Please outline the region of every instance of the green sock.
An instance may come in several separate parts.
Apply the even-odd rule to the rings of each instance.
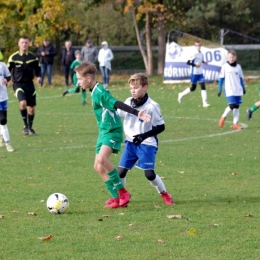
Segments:
[[[76,93],[76,90],[73,88],[71,88],[67,90],[69,94],[70,93]]]
[[[107,189],[113,198],[118,198],[119,196],[117,190],[113,184],[111,180],[107,180],[109,181],[105,181],[104,183]]]
[[[256,111],[259,107],[254,104],[250,109],[251,113],[252,112]]]
[[[86,95],[87,95],[86,91],[82,91],[81,95],[82,101],[82,103],[86,102]]]
[[[122,189],[124,187],[119,176],[118,172],[116,168],[115,168],[110,172],[109,171],[108,175],[111,181],[116,188],[118,190]]]

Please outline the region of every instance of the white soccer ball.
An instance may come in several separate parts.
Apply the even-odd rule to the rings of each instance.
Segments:
[[[63,194],[59,193],[54,193],[50,195],[47,200],[47,208],[49,211],[50,212],[56,214],[60,214],[64,213],[68,210],[69,206],[69,202],[67,197]]]

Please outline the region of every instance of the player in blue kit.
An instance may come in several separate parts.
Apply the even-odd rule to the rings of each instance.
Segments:
[[[138,73],[133,75],[132,75],[128,82],[129,83],[132,96],[125,101],[126,104],[140,111],[145,110],[151,117],[150,122],[146,123],[134,116],[126,112],[119,109],[118,112],[120,117],[124,118],[123,126],[126,140],[125,141],[125,147],[120,160],[118,170],[121,180],[124,185],[126,184],[126,173],[134,166],[144,171],[145,176],[150,182],[150,183],[157,191],[166,204],[170,205],[175,204],[171,196],[167,191],[163,182],[159,175],[156,174],[154,170],[155,166],[155,161],[158,148],[158,140],[157,135],[164,131],[165,127],[164,120],[161,114],[160,106],[148,96],[147,92],[148,88],[148,78],[146,74],[142,73]],[[111,198],[107,201],[107,205],[113,202],[113,198]]]
[[[199,82],[201,87],[201,94],[203,106],[205,108],[210,106],[211,105],[207,103],[207,94],[206,90],[205,81],[203,74],[203,69],[202,65],[203,63],[207,65],[208,64],[205,60],[204,62],[204,57],[201,51],[200,52],[201,46],[201,42],[199,41],[195,41],[195,46],[196,50],[193,56],[188,60],[187,64],[190,65],[190,73],[191,87],[187,88],[182,92],[178,94],[178,102],[181,103],[184,96],[196,90],[197,83]]]
[[[227,100],[228,105],[225,110],[220,119],[218,124],[220,128],[223,128],[226,118],[232,110],[233,114],[233,124],[232,128],[235,130],[240,130],[244,128],[238,124],[239,120],[239,107],[242,102],[242,96],[246,93],[243,73],[240,65],[236,63],[237,56],[235,50],[229,50],[227,56],[227,62],[222,67],[219,78],[218,91],[218,96],[220,97],[222,90],[222,85],[224,85],[225,93]]]

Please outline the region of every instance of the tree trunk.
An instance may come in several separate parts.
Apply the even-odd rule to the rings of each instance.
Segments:
[[[136,19],[136,15],[134,10],[133,13],[134,24],[137,40],[140,51],[143,59],[146,70],[147,72],[148,65],[147,56],[145,51],[142,45],[140,35],[140,31],[139,31]]]
[[[151,41],[151,21],[150,23],[151,18],[151,14],[148,10],[146,13],[146,26],[145,24],[146,32],[146,38],[147,56],[147,66],[146,71],[148,75],[152,75],[153,73],[153,57]]]
[[[158,10],[158,74],[160,74],[162,75],[164,71],[165,59],[166,44],[165,35],[165,24],[164,13],[160,12],[160,10]]]

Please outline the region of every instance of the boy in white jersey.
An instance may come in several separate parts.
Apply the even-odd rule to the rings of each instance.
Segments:
[[[144,110],[139,111],[114,98],[109,92],[109,91],[100,84],[96,82],[96,76],[97,70],[94,64],[90,62],[84,62],[75,69],[79,85],[83,90],[88,88],[91,92],[91,97],[95,116],[96,116],[99,133],[96,145],[96,155],[94,164],[94,168],[104,182],[107,189],[113,197],[113,201],[109,204],[105,204],[105,208],[115,208],[127,206],[131,196],[129,192],[124,187],[121,181],[116,168],[109,159],[110,155],[113,153],[119,153],[121,146],[123,132],[121,120],[116,109],[120,109],[134,115],[134,116],[138,117],[145,122],[150,122],[150,115],[146,114]]]
[[[8,129],[7,124],[7,111],[8,99],[7,86],[7,82],[11,80],[11,75],[9,70],[4,62],[0,62],[0,147],[4,146],[5,143],[8,152],[13,152],[14,150],[10,142],[10,138]]]
[[[219,78],[218,91],[218,96],[220,97],[222,91],[222,87],[223,83],[228,105],[225,110],[218,123],[220,128],[223,128],[226,118],[231,111],[233,111],[233,124],[232,128],[236,130],[240,130],[243,128],[238,124],[239,120],[239,105],[242,104],[242,97],[246,92],[243,78],[244,78],[242,70],[240,65],[236,63],[237,56],[235,50],[229,50],[227,56],[227,62],[222,67]]]
[[[143,72],[132,75],[128,82],[132,96],[125,101],[126,104],[140,111],[145,110],[151,117],[150,122],[146,123],[134,116],[122,110],[118,110],[119,116],[125,119],[123,124],[125,136],[125,147],[119,163],[118,171],[123,184],[125,185],[127,172],[136,164],[136,167],[144,171],[145,176],[149,180],[151,184],[158,192],[166,204],[170,205],[175,203],[174,202],[171,196],[167,191],[161,178],[154,172],[156,155],[158,148],[158,142],[157,135],[165,130],[164,120],[161,114],[160,106],[148,96],[147,92],[148,88],[148,77]],[[110,200],[106,201],[109,205]]]
[[[186,89],[182,92],[178,94],[178,102],[181,103],[184,96],[196,90],[197,82],[199,82],[201,87],[201,95],[202,99],[203,107],[207,107],[211,106],[207,103],[207,94],[206,90],[205,81],[203,74],[203,67],[202,65],[203,63],[207,65],[208,63],[204,61],[204,57],[201,51],[200,52],[201,46],[201,42],[197,40],[196,42],[195,40],[195,46],[196,50],[194,55],[188,60],[187,64],[190,65],[190,73],[191,87]]]

